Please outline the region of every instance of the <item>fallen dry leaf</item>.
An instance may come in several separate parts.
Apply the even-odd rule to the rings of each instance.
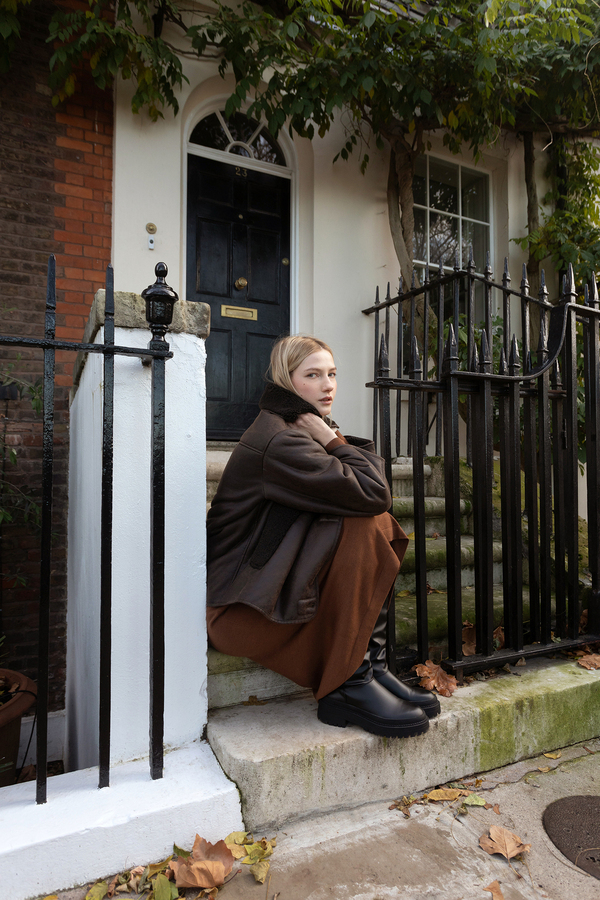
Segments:
[[[231,872],[235,858],[223,840],[219,841],[213,845],[197,834],[190,857],[180,860],[171,860],[169,867],[173,870],[178,888],[207,888],[212,889],[223,884],[226,876]]]
[[[423,796],[430,801],[448,801],[452,802],[462,795],[466,795],[470,792],[460,789],[435,789]]]
[[[416,802],[417,798],[413,795],[409,796],[411,797],[404,796],[400,799],[395,800],[389,807],[390,810],[399,809],[403,814],[406,818],[410,818],[410,807]]]
[[[589,653],[581,657],[577,660],[579,665],[587,669],[596,669],[600,668],[600,654],[596,653]]]
[[[116,890],[119,876],[115,875],[108,885],[107,897],[112,898]]]
[[[102,900],[106,895],[108,891],[108,885],[105,881],[101,881],[95,883],[86,894],[85,900]]]
[[[498,650],[503,648],[505,644],[504,628],[500,624],[493,632],[493,637],[494,649]]]
[[[562,750],[556,750],[558,751],[551,752],[547,752],[543,754],[546,757],[555,760],[561,758],[562,754]]]
[[[476,630],[474,625],[469,622],[463,623],[462,636],[462,650],[463,656],[471,656],[475,654],[476,650]]]
[[[267,701],[263,700],[259,700],[256,695],[249,695],[248,700],[242,702],[242,705],[255,706],[262,705],[266,705]]]
[[[270,863],[267,859],[261,859],[252,865],[251,865],[249,870],[253,875],[257,883],[263,884],[269,871]]]
[[[538,771],[542,772],[543,773],[547,773],[551,771],[551,767],[549,766],[540,766],[542,767],[538,767]]]
[[[248,832],[233,832],[225,838],[225,843],[236,860],[237,859],[243,859],[247,854],[247,850],[244,844],[248,836]]]
[[[508,860],[525,852],[529,852],[531,848],[531,844],[523,844],[519,837],[506,829],[499,826],[492,825],[489,829],[489,835],[485,834],[480,837],[479,843],[482,849],[491,855],[496,854],[501,854]]]
[[[514,665],[517,667],[522,667],[526,666],[526,661],[524,657],[522,657],[516,661]]]
[[[499,804],[497,803],[493,805],[493,811],[498,815],[500,815],[500,811]]]
[[[457,687],[457,681],[455,677],[445,672],[441,666],[434,664],[431,660],[427,660],[425,664],[420,664],[415,667],[417,674],[420,678],[420,685],[429,690],[435,689],[443,696],[450,697]]]
[[[463,800],[463,804],[467,806],[485,806],[487,802],[486,800],[475,793],[471,793]]]
[[[492,895],[492,900],[504,900],[504,896],[500,888],[499,882],[496,880],[482,890],[489,891]]]

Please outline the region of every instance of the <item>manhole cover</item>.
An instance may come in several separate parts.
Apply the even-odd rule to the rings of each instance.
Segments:
[[[560,799],[550,804],[543,813],[543,825],[549,837],[562,854],[583,870],[600,880],[600,796],[582,795]]]

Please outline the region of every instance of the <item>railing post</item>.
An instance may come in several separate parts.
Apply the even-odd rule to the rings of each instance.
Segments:
[[[109,783],[111,718],[112,577],[113,471],[114,396],[114,353],[106,352],[103,359],[103,426],[102,449],[100,585],[100,668],[99,691],[99,788],[107,787]],[[114,270],[109,266],[106,273],[104,343],[106,348],[114,346]]]
[[[450,323],[448,339],[446,345],[443,372],[446,382],[446,390],[444,396],[444,457],[447,566],[448,624],[449,657],[459,661],[462,657],[462,609],[461,586],[461,530],[460,497],[459,441],[458,372],[459,356],[453,325]]]
[[[55,348],[47,346],[44,351],[43,400],[43,444],[41,522],[41,553],[40,576],[38,675],[37,687],[36,800],[38,804],[45,803],[47,798],[47,755],[50,617],[51,581],[53,468]],[[51,255],[48,261],[47,289],[44,337],[54,341],[56,319],[55,256]]]
[[[164,638],[165,616],[164,604],[165,588],[164,575],[165,527],[165,358],[152,357],[151,364],[152,378],[151,397],[152,422],[151,465],[151,480],[150,596],[150,772],[153,779],[162,778],[163,768],[165,643]],[[146,302],[146,316],[152,332],[152,338],[147,348],[153,350],[168,350],[169,346],[165,339],[167,328],[171,324],[174,304],[178,299],[177,293],[167,285],[165,278],[168,273],[167,264],[159,263],[155,266],[156,282],[141,293]]]
[[[599,503],[600,491],[600,346],[599,321],[597,316],[589,316],[584,328],[584,360],[585,372],[584,379],[586,399],[586,446],[588,531],[589,565],[592,581],[592,594],[588,608],[588,631],[597,634],[600,630],[600,507]],[[591,291],[586,291],[586,303],[591,309],[598,311],[600,307],[595,273],[592,278]]]

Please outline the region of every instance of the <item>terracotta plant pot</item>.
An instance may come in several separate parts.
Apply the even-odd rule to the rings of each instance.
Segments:
[[[8,701],[0,705],[0,764],[3,768],[0,772],[0,787],[15,783],[20,736],[21,718],[36,700],[36,685],[30,678],[23,674],[15,671],[0,668],[0,681],[7,679],[9,690],[13,690],[15,685],[18,692]],[[5,764],[9,764],[9,769],[4,769]]]

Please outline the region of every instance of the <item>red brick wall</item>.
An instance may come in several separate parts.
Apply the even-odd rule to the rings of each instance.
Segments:
[[[48,0],[37,0],[22,16],[22,39],[15,51],[11,70],[0,82],[0,332],[26,336],[43,336],[47,260],[50,253],[57,255],[57,337],[80,341],[95,291],[104,284],[105,270],[111,255],[112,147],[112,93],[97,91],[89,79],[82,82],[78,95],[54,109],[48,84],[48,66],[51,50],[46,41],[48,20],[56,6]],[[1,665],[26,672],[35,679],[37,672],[37,625],[39,582],[39,533],[19,521],[0,526],[1,611],[0,631],[7,635]],[[66,352],[57,353],[56,376],[54,505],[51,619],[51,706],[59,710],[64,704],[66,609],[66,538],[68,435],[68,398],[74,354]],[[17,466],[5,463],[6,478],[18,489],[25,489],[39,500],[42,438],[41,422],[26,399],[0,401],[0,438],[4,432],[6,447],[17,451]],[[42,373],[41,352],[28,350],[13,351],[0,346],[0,371],[12,364],[14,373],[32,381]],[[26,579],[24,586],[15,582],[15,576]]]

